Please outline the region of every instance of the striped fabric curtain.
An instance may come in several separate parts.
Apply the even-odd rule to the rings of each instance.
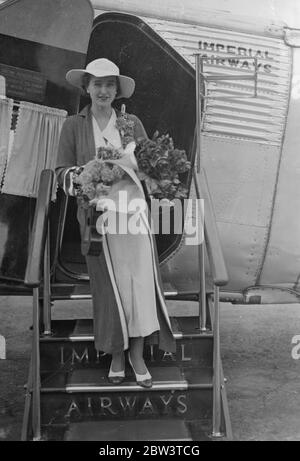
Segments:
[[[55,169],[59,138],[61,129],[67,113],[66,111],[27,102],[21,102],[11,153],[7,166],[2,191],[4,193],[32,197],[36,197],[38,190],[40,174],[43,169]],[[54,184],[52,198],[55,199],[56,184]]]
[[[13,105],[13,99],[1,98],[0,96],[0,188],[2,183],[8,158],[9,143],[10,137],[10,131],[12,115]]]

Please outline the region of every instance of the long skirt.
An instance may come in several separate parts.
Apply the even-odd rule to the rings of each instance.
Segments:
[[[120,314],[104,254],[103,250],[99,256],[94,256],[86,255],[87,264],[90,281],[93,305],[95,345],[96,350],[108,353],[117,353],[127,349],[128,345],[121,320]],[[156,312],[160,330],[146,338],[148,344],[157,344],[160,349],[170,352],[175,352],[175,344],[171,328],[162,310],[161,301],[161,293],[157,293],[161,289],[161,285],[155,285],[156,307]]]
[[[117,235],[107,235],[107,245],[114,275],[122,307],[124,309],[125,319],[129,337],[146,337],[160,329],[156,311],[156,296],[151,249],[148,235],[139,234],[133,235],[128,233]]]

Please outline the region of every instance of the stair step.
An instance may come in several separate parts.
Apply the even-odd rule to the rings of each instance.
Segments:
[[[51,284],[51,300],[82,300],[86,299],[90,300],[92,298],[90,289],[90,285],[87,278],[86,282],[82,281],[79,283],[66,283],[60,282]],[[168,299],[189,300],[197,300],[198,293],[197,288],[187,291],[179,290],[170,283],[163,283],[164,296]],[[28,295],[30,291],[23,286],[22,288],[22,292],[26,292]],[[77,270],[80,272],[84,267],[80,264],[79,270],[77,266]],[[11,292],[10,287],[6,287],[6,291]],[[208,293],[212,292],[208,289]]]
[[[178,420],[162,420],[124,420],[115,422],[109,421],[74,423],[70,425],[64,436],[64,440],[69,441],[180,441],[192,441],[189,431],[184,421]]]
[[[212,389],[191,389],[189,390],[161,390],[154,392],[135,392],[135,390],[124,392],[107,392],[104,394],[92,392],[72,393],[62,393],[60,392],[41,395],[41,407],[42,423],[45,425],[63,425],[74,422],[95,421],[101,420],[106,421],[112,420],[117,421],[125,419],[142,420],[146,418],[156,419],[158,418],[162,420],[166,419],[175,418],[179,420],[199,420],[207,425],[210,423],[212,416]]]
[[[132,420],[124,418],[115,420],[97,421],[72,422],[70,423],[42,425],[42,439],[49,441],[120,441],[124,440],[131,441],[183,441],[187,442],[192,441],[212,441],[212,430],[211,421],[203,420],[193,421],[167,418],[163,419],[152,418]],[[129,438],[125,439],[126,435]],[[191,454],[197,454],[196,452]]]
[[[42,374],[41,381],[42,387],[40,391],[44,393],[51,392],[106,392],[118,392],[135,391],[137,392],[145,390],[141,386],[137,385],[132,370],[127,368],[125,381],[118,386],[110,384],[107,377],[108,370],[97,368],[84,368],[80,369],[76,369],[70,372],[50,373],[46,373]],[[196,388],[212,388],[212,368],[194,369],[188,369],[183,371],[176,367],[148,367],[153,379],[153,386],[149,391],[174,389],[181,390]]]
[[[80,319],[76,320],[56,320],[52,321],[52,336],[43,336],[40,338],[41,342],[54,342],[63,340],[72,342],[81,341],[94,341],[93,323],[93,319]],[[174,336],[175,339],[190,338],[212,337],[212,332],[209,330],[203,334],[197,326],[199,322],[197,317],[171,317],[170,319]]]
[[[94,347],[93,324],[91,319],[80,319],[82,320],[57,321],[53,323],[53,335],[49,336],[41,337],[40,350],[41,348],[41,371],[48,371],[63,369],[70,370],[75,367],[79,368],[86,365],[98,367],[109,367],[111,360],[110,354],[97,353]],[[195,328],[196,320],[193,316],[192,318],[172,318],[172,325],[176,340],[176,353],[166,353],[160,350],[157,345],[145,345],[144,356],[148,366],[152,365],[163,366],[172,366],[176,365],[183,368],[192,367],[208,367],[211,365],[213,348],[213,335],[210,333],[201,333]]]
[[[93,343],[88,343],[84,342],[75,344],[69,343],[57,343],[50,345],[46,343],[41,344],[41,372],[56,371],[63,370],[70,371],[75,368],[82,368],[91,367],[108,369],[111,362],[111,355],[107,354],[99,353],[95,350]],[[177,341],[175,353],[166,353],[160,350],[157,345],[149,346],[146,345],[144,349],[144,356],[147,366],[158,366],[162,367],[177,366],[181,368],[207,368],[211,366],[212,360],[213,344],[212,339],[208,338],[199,344],[199,340],[194,339]]]
[[[127,379],[121,384],[117,386],[109,383],[107,377],[108,370],[98,369],[82,369],[67,373],[43,374],[42,379],[41,399],[42,409],[42,424],[64,424],[68,422],[80,422],[94,420],[118,420],[123,418],[142,419],[148,417],[166,419],[172,417],[194,420],[198,419],[207,420],[211,417],[212,393],[212,369],[187,369],[183,371],[176,367],[153,367],[149,369],[153,379],[153,388],[147,389],[137,385],[132,374],[127,373]]]

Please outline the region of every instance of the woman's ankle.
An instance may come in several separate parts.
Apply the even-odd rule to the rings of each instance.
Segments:
[[[114,353],[112,354],[112,358],[113,360],[124,359],[124,352],[122,351],[123,352]]]
[[[147,367],[144,360],[143,355],[133,352],[131,350],[129,351],[130,359],[131,361],[135,371],[139,374],[145,374],[147,371]]]
[[[122,353],[118,353],[112,354],[112,359],[113,367],[115,371],[118,371],[120,369],[124,369],[125,359],[124,352],[120,352]],[[116,367],[116,370],[115,369]]]

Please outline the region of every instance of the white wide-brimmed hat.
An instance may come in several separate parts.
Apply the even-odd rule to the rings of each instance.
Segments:
[[[101,58],[94,60],[87,65],[85,69],[73,69],[67,72],[66,77],[67,81],[73,85],[82,89],[82,79],[85,74],[89,74],[96,77],[101,77],[114,76],[118,77],[120,84],[120,91],[117,98],[127,98],[131,97],[134,91],[135,87],[135,81],[131,78],[120,74],[119,68],[111,61],[105,58]]]

